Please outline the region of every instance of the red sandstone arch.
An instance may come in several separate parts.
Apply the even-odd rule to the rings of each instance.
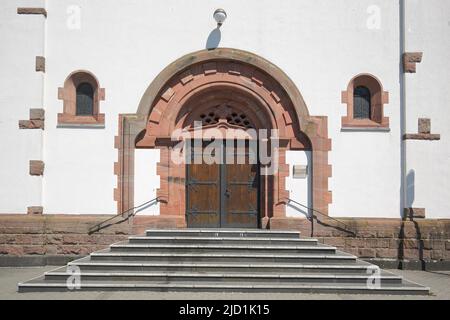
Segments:
[[[174,129],[184,127],[188,118],[202,108],[207,108],[224,102],[232,103],[243,112],[246,112],[258,128],[279,129],[280,147],[279,170],[273,177],[268,177],[265,185],[263,211],[263,225],[266,225],[271,218],[285,218],[285,205],[289,195],[285,188],[285,179],[289,174],[289,169],[285,162],[285,150],[313,150],[313,205],[317,209],[327,213],[332,194],[328,190],[328,178],[331,174],[331,168],[328,164],[328,152],[331,148],[331,143],[327,136],[327,117],[310,117],[302,97],[290,79],[279,69],[265,60],[251,53],[230,49],[219,49],[212,51],[203,51],[183,57],[164,70],[147,90],[142,100],[136,115],[121,115],[120,134],[116,142],[119,152],[119,161],[116,165],[119,185],[115,193],[121,211],[133,206],[133,161],[132,157],[134,148],[157,148],[161,150],[161,160],[158,166],[158,174],[161,179],[161,187],[157,194],[161,200],[161,215],[183,219],[185,212],[184,182],[185,176],[184,166],[173,166],[169,160],[173,143],[170,138]]]

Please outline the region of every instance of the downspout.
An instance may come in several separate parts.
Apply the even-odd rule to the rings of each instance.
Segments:
[[[404,71],[403,58],[406,51],[406,19],[405,0],[399,0],[399,14],[400,58],[399,68],[400,76],[399,78],[400,82],[400,122],[401,164],[401,175],[400,214],[403,219],[405,214],[404,212],[407,205],[407,162],[406,141],[404,138],[406,131],[406,75]]]
[[[46,100],[46,90],[47,70],[42,76],[42,89],[41,106],[44,110],[45,114],[45,120],[49,116],[47,115]],[[43,45],[43,50],[42,55],[46,60],[46,70],[47,68],[47,25],[48,27],[47,20],[47,16],[44,20],[43,33],[43,39],[42,37]],[[41,158],[45,165],[47,159],[46,154],[46,132],[44,129],[41,134]],[[41,204],[44,208],[44,213],[46,205],[45,200],[45,193],[46,189],[45,184],[45,173],[42,178],[41,185]],[[45,10],[48,10],[47,1],[48,0],[44,0],[44,6]],[[45,122],[45,127],[47,124]]]

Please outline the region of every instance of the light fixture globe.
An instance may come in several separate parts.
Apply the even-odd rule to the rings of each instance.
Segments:
[[[227,17],[227,15],[224,9],[217,9],[214,13],[214,15],[213,16],[217,23],[219,27],[224,23]]]

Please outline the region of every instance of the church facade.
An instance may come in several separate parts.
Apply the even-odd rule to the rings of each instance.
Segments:
[[[0,96],[2,151],[0,174],[0,259],[3,265],[48,263],[86,254],[149,228],[220,228],[293,229],[354,254],[381,263],[448,267],[450,244],[450,154],[449,103],[450,3],[441,0],[287,1],[246,1],[4,0],[1,5],[1,91]]]

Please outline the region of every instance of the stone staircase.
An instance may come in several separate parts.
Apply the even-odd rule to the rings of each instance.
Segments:
[[[399,276],[380,270],[379,286],[367,285],[376,267],[360,260],[356,257],[336,250],[336,248],[321,244],[315,239],[301,238],[299,232],[258,230],[201,230],[187,229],[185,230],[148,230],[145,236],[131,236],[128,241],[111,245],[109,249],[93,253],[89,256],[72,262],[66,266],[46,273],[42,276],[17,285],[19,292],[70,291],[68,284],[79,287],[73,291],[125,291],[129,290],[150,291],[258,292],[385,294],[418,295],[429,295],[429,289],[408,281]]]

